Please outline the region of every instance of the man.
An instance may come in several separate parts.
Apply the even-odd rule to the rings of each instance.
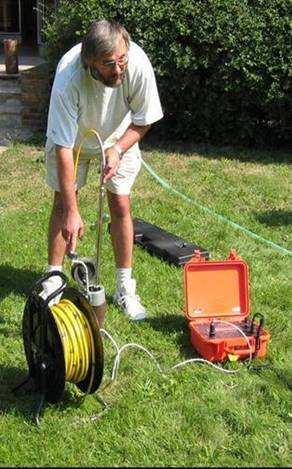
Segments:
[[[101,20],[92,24],[82,43],[75,46],[62,57],[57,68],[51,95],[48,123],[46,149],[47,183],[55,192],[49,227],[48,258],[49,262],[48,271],[56,270],[61,271],[64,258],[66,252],[75,251],[77,239],[83,236],[83,222],[78,210],[77,191],[85,184],[90,159],[97,156],[98,147],[95,137],[87,138],[84,142],[78,166],[78,171],[76,185],[74,178],[74,155],[86,130],[95,129],[99,134],[104,144],[106,163],[103,179],[107,190],[108,203],[111,217],[111,236],[116,266],[116,289],[114,300],[132,320],[143,320],[146,316],[146,312],[136,292],[136,283],[132,273],[133,228],[130,210],[130,192],[141,165],[141,157],[138,143],[148,131],[151,125],[163,117],[153,69],[145,52],[131,40],[125,28],[117,23]],[[60,277],[54,276],[43,283],[43,296],[48,295],[59,286]]]

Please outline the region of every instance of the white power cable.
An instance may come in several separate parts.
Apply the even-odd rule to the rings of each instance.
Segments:
[[[190,359],[179,363],[170,368],[170,370],[172,370],[179,367],[189,363],[196,362],[200,362],[205,363],[215,368],[216,369],[225,373],[229,373],[233,374],[238,372],[241,370],[228,370],[221,367],[205,359],[199,358],[193,358],[195,359]]]
[[[249,350],[249,361],[253,360],[252,359],[252,348],[250,344],[250,342],[247,336],[246,335],[239,327],[232,323],[224,320],[216,320],[215,318],[215,322],[220,323],[226,324],[231,326],[240,332],[240,333],[245,339],[247,343]]]
[[[115,359],[112,374],[112,381],[116,379],[117,377],[118,368],[120,363],[120,357],[123,351],[127,348],[134,347],[132,348],[137,348],[145,352],[149,356],[153,359],[157,366],[158,370],[162,373],[163,373],[163,371],[155,358],[147,349],[140,345],[135,343],[128,343],[121,347]]]
[[[117,355],[119,352],[119,348],[116,342],[113,338],[105,329],[101,328],[100,331],[100,332],[102,335],[106,335],[112,342],[117,351]]]
[[[162,369],[158,362],[151,352],[149,352],[146,348],[139,344],[134,343],[130,343],[126,344],[119,348],[116,342],[110,334],[104,329],[100,329],[100,332],[106,335],[112,342],[117,352],[114,362],[111,378],[111,382],[117,379],[118,370],[120,363],[121,355],[128,347],[137,348],[145,352],[156,364],[159,371],[163,374],[170,371],[187,364],[195,362],[205,363],[213,367],[219,371],[229,374],[233,374],[239,372],[239,369],[235,370],[228,370],[221,367],[205,359],[201,358],[197,358],[189,359],[179,363],[164,371]],[[248,337],[244,333],[239,327],[227,321],[219,320],[215,320],[216,323],[222,323],[227,324],[239,331],[246,341],[249,349],[249,361],[253,360],[252,359],[252,348],[249,341]]]

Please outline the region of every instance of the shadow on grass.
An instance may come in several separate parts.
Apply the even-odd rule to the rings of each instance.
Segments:
[[[175,142],[158,139],[157,137],[150,135],[143,139],[142,150],[152,152],[157,151],[162,154],[171,152],[181,154],[185,156],[189,156],[197,154],[205,158],[218,160],[223,159],[238,160],[244,162],[257,162],[265,164],[273,164],[271,163],[286,164],[291,162],[291,153],[285,150],[262,150],[258,149],[228,146],[217,147],[207,143],[198,144],[191,142],[175,141]]]
[[[21,414],[25,421],[31,421],[32,417],[32,409],[34,408],[36,399],[33,393],[24,392],[23,390],[13,392],[14,388],[27,378],[27,374],[26,370],[17,367],[0,365],[0,373],[1,377],[0,388],[0,412],[16,415]]]
[[[180,314],[164,314],[157,317],[149,318],[147,320],[148,324],[154,329],[162,332],[166,335],[172,334],[176,332],[181,332],[176,335],[176,342],[180,350],[181,354],[188,358],[195,358],[199,356],[195,350],[191,345],[189,336],[187,320]]]
[[[261,223],[262,223],[268,226],[284,226],[291,225],[292,223],[292,213],[291,211],[279,210],[270,210],[272,211],[268,211],[260,213],[254,213],[255,218]]]
[[[0,374],[1,378],[0,387],[0,412],[17,416],[17,415],[21,415],[26,422],[32,423],[39,400],[40,394],[28,388],[28,386],[31,386],[31,381],[27,386],[27,383],[21,386],[20,385],[26,381],[28,374],[28,370],[25,370],[18,367],[0,365]],[[48,404],[45,400],[41,413],[41,419],[44,417],[47,406],[54,405],[61,411],[69,408],[78,408],[83,404],[85,395],[80,395],[78,396],[72,392],[73,391],[66,386],[61,400],[56,404]],[[21,387],[15,390],[19,385]]]
[[[42,272],[25,269],[16,268],[8,264],[3,264],[5,265],[0,265],[0,301],[11,293],[14,293],[23,296],[27,296],[30,292],[36,280],[40,278],[43,274]]]

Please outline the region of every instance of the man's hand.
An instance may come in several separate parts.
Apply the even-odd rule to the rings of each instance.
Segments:
[[[103,177],[103,181],[104,183],[115,175],[116,175],[120,162],[120,160],[119,155],[117,151],[114,147],[110,147],[105,151],[106,163],[104,170]]]
[[[66,243],[66,252],[75,252],[76,250],[77,238],[82,239],[84,232],[84,225],[82,220],[78,211],[69,211],[64,214],[62,226],[62,235]]]

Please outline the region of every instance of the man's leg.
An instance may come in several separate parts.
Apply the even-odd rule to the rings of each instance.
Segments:
[[[48,244],[48,264],[56,266],[62,266],[66,250],[66,244],[62,234],[63,205],[60,192],[55,192],[52,210],[49,223]]]
[[[61,272],[66,249],[66,244],[62,234],[63,206],[61,196],[59,192],[55,192],[49,224],[48,235],[48,263],[47,272],[56,271]],[[51,277],[42,283],[43,289],[41,296],[45,299],[60,287],[62,283],[62,281],[60,277],[56,275]],[[59,302],[61,296],[59,295],[53,298],[49,304],[52,305]]]
[[[141,305],[139,297],[135,293],[136,285],[135,280],[131,278],[132,270],[133,238],[133,224],[130,209],[130,195],[120,195],[107,191],[108,201],[111,218],[111,237],[117,271],[117,291],[114,296],[114,300],[122,307],[125,313],[135,320],[140,320],[146,317],[145,308]]]
[[[130,195],[117,195],[107,190],[108,201],[111,218],[111,238],[113,246],[116,266],[118,268],[132,268],[133,237],[133,227],[130,209]]]

